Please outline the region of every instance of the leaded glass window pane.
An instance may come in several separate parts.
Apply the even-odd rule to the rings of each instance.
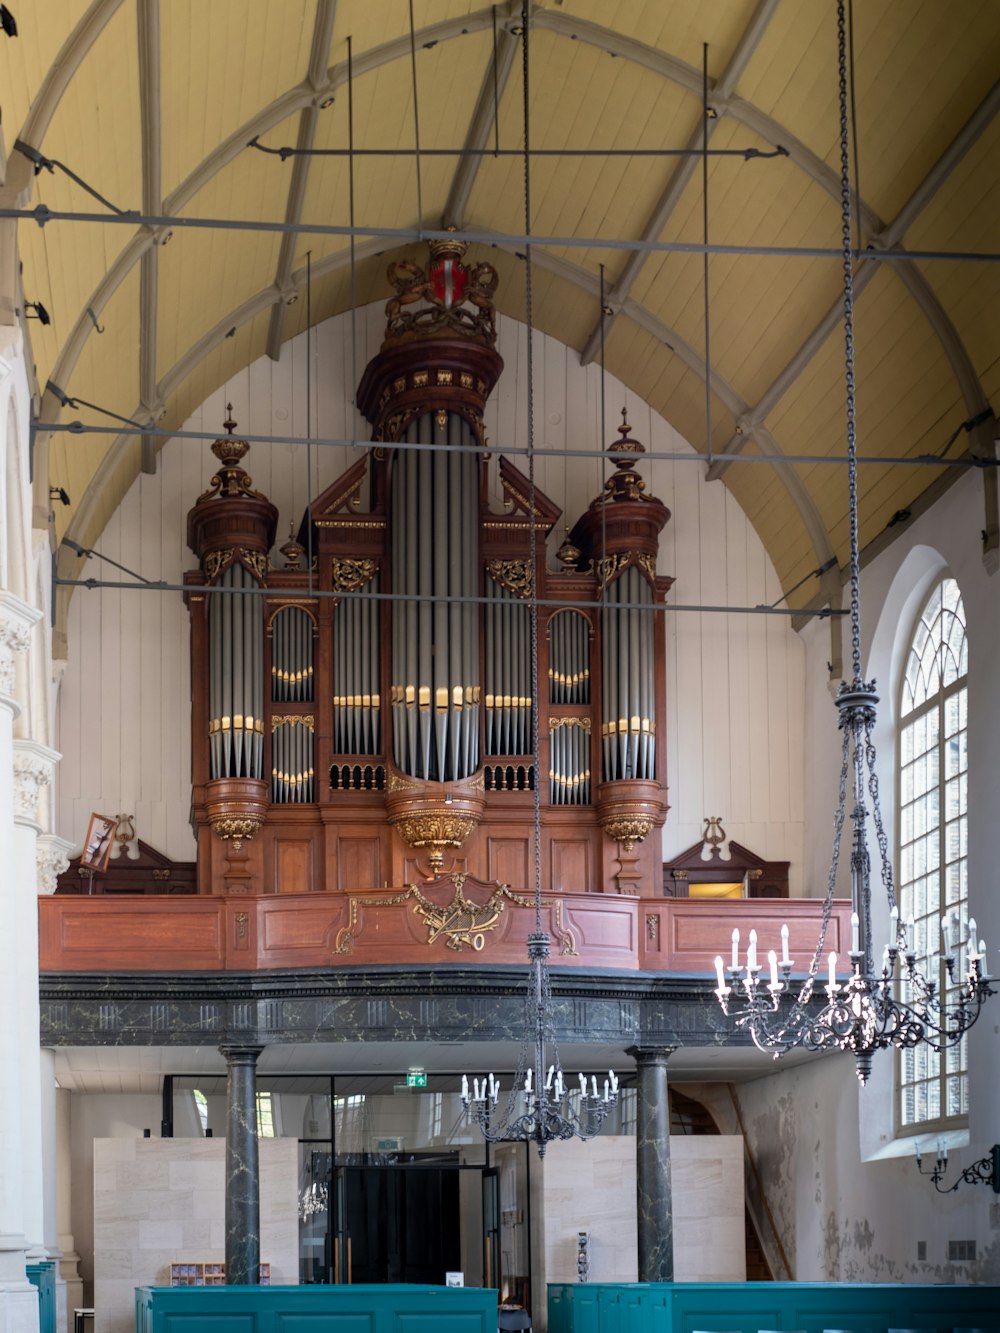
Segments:
[[[914,917],[914,946],[918,959],[939,967],[941,912],[953,914],[963,942],[967,936],[967,812],[968,796],[967,675],[968,653],[964,607],[956,580],[945,579],[933,589],[919,618],[908,653],[902,690],[899,756],[899,883],[902,917]],[[901,1127],[923,1126],[958,1119],[967,1114],[966,1046],[966,1041],[940,1055],[923,1046],[900,1055],[898,1110]],[[942,965],[938,985],[947,991],[947,976]],[[963,958],[955,972],[961,976]]]

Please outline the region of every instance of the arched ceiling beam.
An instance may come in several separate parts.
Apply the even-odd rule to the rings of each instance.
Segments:
[[[623,38],[601,25],[556,12],[543,11],[536,17],[536,25],[575,36],[615,55],[624,56],[693,92],[701,90],[700,78],[692,67],[640,42]],[[929,284],[912,275],[920,273],[912,264],[901,262],[892,265],[892,269],[909,288],[921,287],[921,308],[943,348],[962,391],[967,410],[974,416],[986,400],[977,375],[963,343]],[[772,145],[780,145],[787,150],[790,160],[835,198],[840,196],[839,175],[775,119],[743,99],[733,96],[717,107],[718,113],[731,115]],[[881,235],[887,228],[876,212],[862,199],[857,201],[863,230],[873,237]],[[919,207],[924,207],[947,175],[946,171],[937,177],[931,190]],[[993,113],[988,111],[978,133],[989,123]],[[959,156],[968,150],[975,138],[964,142]],[[714,89],[709,89],[715,106]],[[991,92],[984,106],[994,97]],[[741,437],[734,437],[734,442],[738,445]]]
[[[903,236],[961,160],[1000,112],[1000,82],[996,84],[952,141],[889,225],[883,226],[870,243],[876,249],[897,247]],[[954,374],[970,417],[977,416],[990,406],[959,335],[922,271],[913,263],[901,263],[892,267],[934,330]],[[721,451],[723,455],[739,454],[844,317],[842,300],[839,296],[756,404],[738,423],[737,432]],[[854,277],[854,296],[858,298],[878,272],[878,266],[870,264],[860,266]],[[722,479],[729,465],[722,456],[709,468],[709,479]]]
[[[312,159],[306,150],[313,148],[321,109],[315,100],[301,111],[296,148],[307,152],[293,159],[285,216],[285,222],[296,225],[301,221]],[[276,269],[275,286],[281,292],[289,291],[285,298],[273,305],[267,340],[267,355],[273,360],[279,360],[283,336],[286,304],[293,294],[288,290],[294,263],[295,252],[299,237],[296,233],[286,232],[282,237]],[[338,0],[318,0],[313,30],[307,77],[307,83],[318,93],[327,81],[328,62]]]
[[[145,213],[155,215],[161,204],[161,162],[160,27],[159,0],[137,0],[138,70],[140,112],[142,206]],[[156,392],[158,267],[158,246],[149,246],[143,252],[140,263],[139,320],[139,391],[142,415],[153,422],[163,413]],[[144,472],[155,472],[155,450],[153,436],[143,436],[141,448],[141,467]]]
[[[465,212],[482,160],[479,154],[486,146],[495,124],[496,112],[508,81],[519,46],[519,38],[509,30],[520,12],[519,0],[506,0],[507,16],[502,25],[498,23],[496,52],[491,52],[463,146],[473,151],[459,159],[449,191],[443,215],[443,226],[461,228],[465,221]]]
[[[163,201],[164,214],[180,213],[197,193],[244,150],[251,139],[264,134],[304,107],[333,95],[347,82],[348,73],[346,60],[329,68],[325,85],[317,91],[305,81],[286,91],[240,126],[207,155]],[[99,317],[104,306],[123,281],[146,248],[161,238],[147,227],[141,227],[124,248],[81,311],[51,373],[51,380],[64,391],[94,326],[86,306]],[[416,33],[417,46],[445,41],[492,27],[492,10],[488,8],[427,26]],[[354,78],[410,55],[409,33],[371,49],[353,61]],[[43,401],[43,415],[61,410],[59,397],[48,391]],[[21,138],[37,147],[42,146],[22,133]]]
[[[760,0],[733,52],[729,63],[712,90],[713,104],[728,101],[752,56],[756,50],[778,5],[779,0]],[[686,156],[679,159],[671,172],[662,194],[653,208],[641,233],[643,241],[654,241],[658,239],[700,162],[696,156]],[[617,317],[648,257],[648,252],[631,252],[606,299],[612,313],[607,317],[604,334]],[[690,153],[696,152],[709,142],[719,122],[718,116],[703,126],[699,115],[699,122],[686,145]],[[581,354],[581,361],[585,366],[596,357],[601,345],[602,329],[599,321],[588,338]]]
[[[39,149],[62,97],[95,42],[121,5],[122,0],[94,0],[66,40],[50,66],[33,100],[26,119],[18,137],[24,142]]]

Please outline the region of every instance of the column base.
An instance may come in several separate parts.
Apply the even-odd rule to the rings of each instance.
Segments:
[[[23,1283],[11,1282],[0,1282],[0,1333],[39,1333],[39,1303],[37,1289],[25,1280]]]

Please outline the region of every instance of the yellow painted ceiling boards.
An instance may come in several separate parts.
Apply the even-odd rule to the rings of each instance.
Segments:
[[[519,150],[524,138],[519,5],[497,5],[499,82],[494,91],[493,7],[470,0],[414,0],[417,93],[413,93],[408,0],[51,0],[19,11],[19,38],[0,42],[0,100],[7,179],[50,208],[95,214],[97,221],[18,225],[24,299],[43,302],[53,322],[28,324],[43,419],[60,417],[49,383],[124,416],[146,413],[176,426],[227,377],[304,328],[305,301],[287,305],[313,266],[312,319],[386,296],[385,264],[422,248],[382,232],[450,222],[498,235],[499,309],[524,318],[523,165],[519,156],[445,156],[432,151],[467,145]],[[531,181],[535,322],[591,361],[598,351],[600,267],[608,294],[607,365],[703,453],[707,447],[704,379],[706,266],[700,252],[630,250],[625,241],[697,246],[704,229],[703,161],[669,154],[701,139],[703,58],[708,63],[711,149],[784,155],[708,159],[708,239],[738,251],[708,258],[712,450],[727,456],[716,475],[757,526],[786,589],[846,545],[846,484],[842,465],[740,463],[740,456],[842,456],[845,451],[839,257],[740,253],[739,247],[837,248],[840,239],[836,4],[824,0],[537,0],[531,14],[531,146]],[[855,5],[855,104],[863,244],[1000,254],[1000,18],[995,0],[871,0]],[[954,451],[990,447],[995,421],[974,435],[960,429],[1000,395],[1000,264],[926,260],[877,266],[865,259],[857,269],[859,449],[890,460],[936,453],[958,427]],[[358,267],[352,278],[347,236],[193,229],[104,224],[108,208],[58,170],[34,175],[12,145],[17,138],[67,165],[115,207],[188,217],[346,225],[350,219],[348,161],[338,156],[283,161],[247,146],[254,134],[267,146],[348,147],[347,46],[352,53]],[[52,436],[50,475],[75,501],[56,515],[59,531],[91,545],[136,473],[140,450],[125,438]],[[899,509],[915,506],[940,469],[882,464],[860,469],[862,543],[875,539]]]

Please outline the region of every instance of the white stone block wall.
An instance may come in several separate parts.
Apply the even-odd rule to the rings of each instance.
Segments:
[[[225,1141],[221,1139],[156,1139],[116,1138],[94,1140],[94,1279],[95,1333],[132,1333],[134,1325],[134,1287],[146,1285],[169,1285],[171,1263],[218,1262],[225,1258]],[[270,1264],[272,1284],[297,1284],[299,1275],[297,1194],[298,1144],[296,1139],[260,1139],[261,1260]]]

